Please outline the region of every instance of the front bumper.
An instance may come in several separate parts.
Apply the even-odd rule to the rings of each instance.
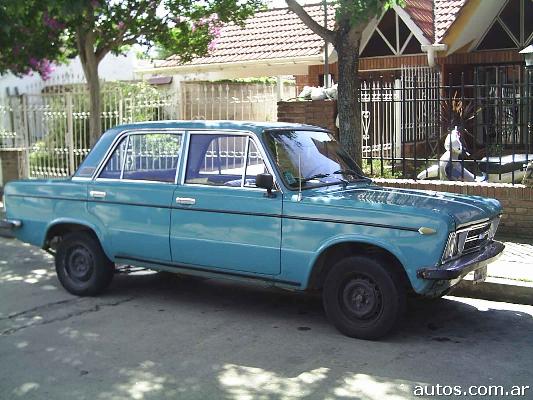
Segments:
[[[11,230],[22,226],[22,222],[19,220],[5,219],[1,219],[0,222],[0,228],[5,229]]]
[[[497,259],[501,254],[505,247],[501,242],[493,241],[481,250],[471,254],[467,254],[455,260],[446,263],[438,267],[424,268],[417,271],[417,277],[420,278],[430,280],[450,280],[464,277],[466,275],[471,272],[483,267]]]

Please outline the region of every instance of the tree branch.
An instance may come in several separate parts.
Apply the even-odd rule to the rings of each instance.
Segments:
[[[295,0],[285,0],[289,9],[297,15],[304,23],[304,24],[316,34],[328,42],[333,43],[335,38],[335,33],[332,31],[321,25],[312,18],[299,3]]]

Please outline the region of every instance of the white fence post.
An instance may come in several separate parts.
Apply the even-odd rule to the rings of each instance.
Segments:
[[[401,121],[402,123],[401,114],[402,109],[401,104],[403,94],[401,88],[401,79],[395,79],[394,84],[394,93],[393,97],[394,111],[394,138],[395,136],[394,145],[394,158],[398,158],[401,154],[402,143],[401,136]]]
[[[73,104],[72,93],[68,92],[66,94],[66,113],[67,121],[66,142],[68,151],[69,169],[69,175],[74,173],[75,169],[76,169],[74,157],[74,137],[73,133],[74,129],[73,122]]]

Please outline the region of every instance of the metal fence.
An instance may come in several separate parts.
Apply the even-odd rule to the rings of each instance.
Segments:
[[[520,183],[528,162],[533,160],[533,71],[526,71],[522,65],[505,65],[501,66],[476,66],[465,72],[440,76],[430,71],[404,68],[400,76],[366,80],[361,86],[361,95],[363,143],[363,165],[367,173],[373,176],[405,178]]]
[[[49,178],[70,176],[89,152],[89,95],[85,84],[64,84],[59,83],[43,87],[33,93],[0,98],[0,149],[24,150],[26,163],[25,170],[29,178]],[[275,85],[261,84],[217,84],[206,82],[184,83],[180,90],[169,88],[162,90],[143,83],[104,83],[102,89],[102,132],[114,126],[125,123],[140,121],[153,121],[171,119],[223,119],[246,120],[276,120],[277,89]],[[291,93],[288,86],[286,93]]]
[[[183,112],[184,119],[221,120],[277,121],[277,106],[278,96],[282,98],[296,98],[295,85],[282,85],[279,95],[277,84],[251,83],[247,84],[235,83],[189,82],[184,82],[182,86]]]

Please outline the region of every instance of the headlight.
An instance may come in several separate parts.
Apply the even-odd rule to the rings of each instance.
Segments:
[[[450,233],[443,255],[442,260],[444,262],[445,262],[457,255],[458,251],[458,247],[457,234],[454,232]]]
[[[4,210],[0,209],[0,213],[2,210],[5,214],[7,211],[6,197],[4,193],[2,196],[2,201],[3,209]]]

